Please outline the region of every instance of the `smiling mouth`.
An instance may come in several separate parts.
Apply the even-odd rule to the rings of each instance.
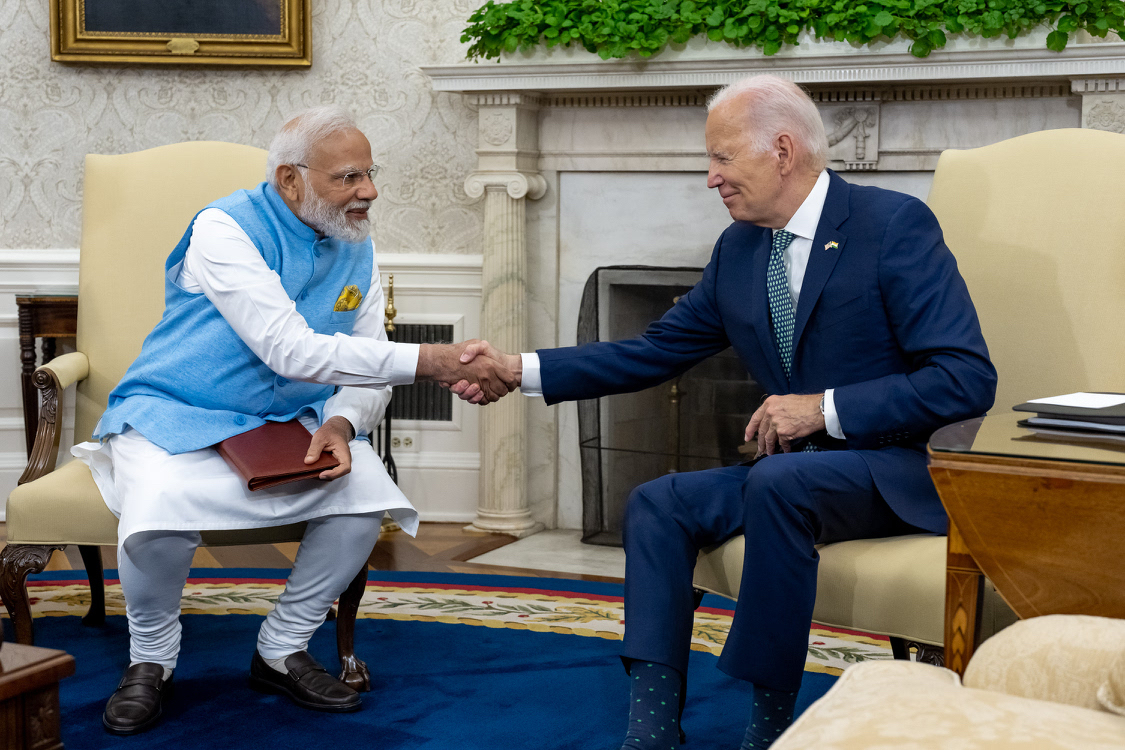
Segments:
[[[362,205],[353,205],[345,210],[345,214],[350,218],[354,220],[364,220],[368,218],[368,212],[371,204]]]

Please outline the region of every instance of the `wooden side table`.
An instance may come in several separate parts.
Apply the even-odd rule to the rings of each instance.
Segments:
[[[72,337],[76,336],[77,310],[77,296],[64,296],[31,295],[16,297],[21,363],[21,383],[27,452],[30,457],[38,424],[39,401],[37,392],[32,383],[32,375],[37,365],[35,347],[35,338],[43,338],[42,347],[43,362],[50,361],[55,355],[57,338]]]
[[[945,620],[945,666],[963,675],[979,639],[983,575],[987,577],[1020,619],[1051,614],[1080,614],[1125,618],[1125,460],[1125,445],[1044,439],[1017,425],[1017,414],[998,414],[945,427],[933,434],[929,444],[930,472],[950,519]]]
[[[15,750],[62,750],[60,711],[58,685],[60,680],[75,672],[75,658],[62,651],[7,642],[0,647],[0,747]]]

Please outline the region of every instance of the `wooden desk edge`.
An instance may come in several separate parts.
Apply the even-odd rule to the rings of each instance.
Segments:
[[[75,673],[75,658],[63,651],[48,649],[36,649],[44,653],[42,658],[31,661],[23,661],[15,668],[9,671],[0,672],[0,701],[6,700],[14,696],[55,683]],[[35,649],[6,641],[0,649],[0,660],[14,650]]]
[[[1064,479],[1095,480],[1116,483],[1125,483],[1125,464],[1107,464],[1064,460],[1038,459],[1016,456],[937,451],[927,446],[929,468],[965,471],[979,471],[1031,476],[1048,476]]]

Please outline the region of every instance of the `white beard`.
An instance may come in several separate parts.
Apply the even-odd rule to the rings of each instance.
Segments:
[[[355,208],[366,208],[370,206],[370,201],[354,201],[342,208],[333,207],[309,186],[307,186],[305,199],[298,208],[297,215],[303,222],[326,236],[352,243],[362,242],[370,236],[370,219],[352,220],[346,215],[346,211]]]

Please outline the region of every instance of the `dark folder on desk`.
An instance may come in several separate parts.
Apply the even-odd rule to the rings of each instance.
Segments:
[[[339,463],[332,454],[323,453],[314,464],[305,464],[304,459],[308,451],[312,436],[298,420],[286,422],[268,422],[262,426],[224,440],[215,446],[216,450],[247,483],[248,489],[252,491],[268,488],[294,481],[319,477],[320,472],[337,467]]]

